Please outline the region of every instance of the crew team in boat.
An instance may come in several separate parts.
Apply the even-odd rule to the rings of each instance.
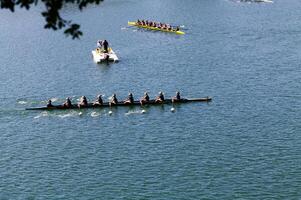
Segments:
[[[139,18],[136,22],[137,25],[142,26],[146,26],[150,27],[157,28],[170,31],[178,31],[180,30],[178,26],[177,26],[174,28],[169,24],[162,23],[156,22],[145,20],[139,20]]]
[[[78,105],[77,103],[77,107],[82,108],[80,107],[85,107],[89,106],[86,96],[82,96],[80,99]],[[163,103],[165,102],[165,98],[163,92],[160,91],[159,94],[152,102],[159,103]],[[143,97],[138,102],[142,105],[148,104],[150,102],[150,98],[147,92],[145,92]],[[133,104],[135,103],[134,98],[132,93],[129,93],[127,98],[123,101],[121,102],[124,104]],[[116,94],[113,94],[109,102],[108,102],[110,106],[113,106],[122,103],[117,101],[119,100],[117,99]],[[179,91],[177,91],[175,96],[168,100],[173,102],[171,103],[178,102],[179,102],[184,99],[182,99]],[[91,105],[98,105],[100,106],[104,104],[102,97],[102,95],[98,95],[96,99]],[[65,101],[62,105],[62,106],[66,108],[70,108],[73,107],[71,100],[68,96]],[[47,108],[54,107],[54,105],[52,105],[52,101],[49,99],[47,102]]]

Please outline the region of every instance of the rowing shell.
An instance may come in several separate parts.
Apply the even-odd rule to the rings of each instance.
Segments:
[[[143,28],[156,31],[161,31],[165,32],[174,33],[181,35],[185,34],[184,32],[180,31],[175,31],[163,29],[157,27],[153,27],[141,25],[139,25],[135,22],[128,22],[128,25],[133,26],[140,27],[138,28]]]
[[[83,106],[79,107],[78,105],[73,105],[70,107],[66,107],[62,105],[58,105],[50,107],[42,107],[30,108],[26,108],[26,110],[59,110],[74,109],[93,108],[102,108],[109,107],[132,106],[141,106],[140,101],[135,101],[131,104],[126,104],[122,102],[120,102],[116,104],[110,106],[110,105],[108,102],[104,103],[101,105],[94,105],[93,103],[89,103],[87,106]],[[173,103],[180,103],[199,102],[209,102],[213,99],[210,97],[206,97],[204,98],[200,98],[186,99],[182,99],[175,102]],[[166,99],[165,101],[161,103],[155,102],[155,100],[151,100],[143,105],[155,105],[170,104],[172,103],[172,99]]]

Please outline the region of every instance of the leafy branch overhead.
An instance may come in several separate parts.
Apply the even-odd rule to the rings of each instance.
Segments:
[[[83,34],[80,30],[80,25],[78,24],[72,23],[72,21],[63,19],[60,15],[60,11],[64,5],[69,3],[78,5],[79,10],[81,10],[85,7],[90,4],[94,4],[98,5],[102,0],[40,0],[40,2],[44,4],[46,9],[42,14],[46,21],[44,28],[54,30],[65,29],[64,33],[68,36],[71,36],[73,39],[78,38]],[[0,0],[0,3],[1,9],[8,9],[14,13],[15,7],[25,8],[28,10],[32,7],[30,6],[35,6],[38,4],[39,0]]]

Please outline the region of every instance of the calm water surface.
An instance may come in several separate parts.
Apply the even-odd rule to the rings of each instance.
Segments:
[[[41,7],[28,12],[22,10],[12,14],[6,11],[0,12],[0,169],[0,199],[301,199],[301,67],[301,2],[297,0],[277,0],[269,4],[246,4],[223,0],[151,0],[140,1],[132,0],[108,0],[97,7],[90,7],[81,12],[71,5],[63,10],[63,16],[81,24],[84,35],[80,41],[67,38],[61,33],[42,29],[44,22],[40,15]],[[141,108],[114,108],[112,116],[108,114],[109,109],[77,111],[58,111],[48,112],[24,111],[25,107],[43,106],[48,98],[53,98],[55,104],[61,103],[67,95],[73,97],[74,102],[82,95],[86,95],[90,101],[99,93],[103,93],[106,99],[115,91],[121,100],[131,90],[138,99],[146,89],[153,98],[162,89],[167,96],[173,96],[176,90],[180,90],[185,97],[213,96],[214,102],[177,105],[173,114],[170,105],[145,108],[147,113],[141,114]],[[152,19],[185,26],[187,34],[183,36],[126,28],[128,20],[134,20],[138,18]],[[122,61],[116,64],[98,65],[92,62],[91,53],[96,44],[96,40],[107,38]]]

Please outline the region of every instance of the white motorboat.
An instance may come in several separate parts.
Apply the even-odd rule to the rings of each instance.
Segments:
[[[94,49],[96,50],[92,50],[92,54],[93,56],[94,62],[99,63],[106,61],[109,62],[118,62],[119,60],[116,54],[113,50],[112,48],[109,48],[107,53],[105,53],[102,49],[98,48]]]

